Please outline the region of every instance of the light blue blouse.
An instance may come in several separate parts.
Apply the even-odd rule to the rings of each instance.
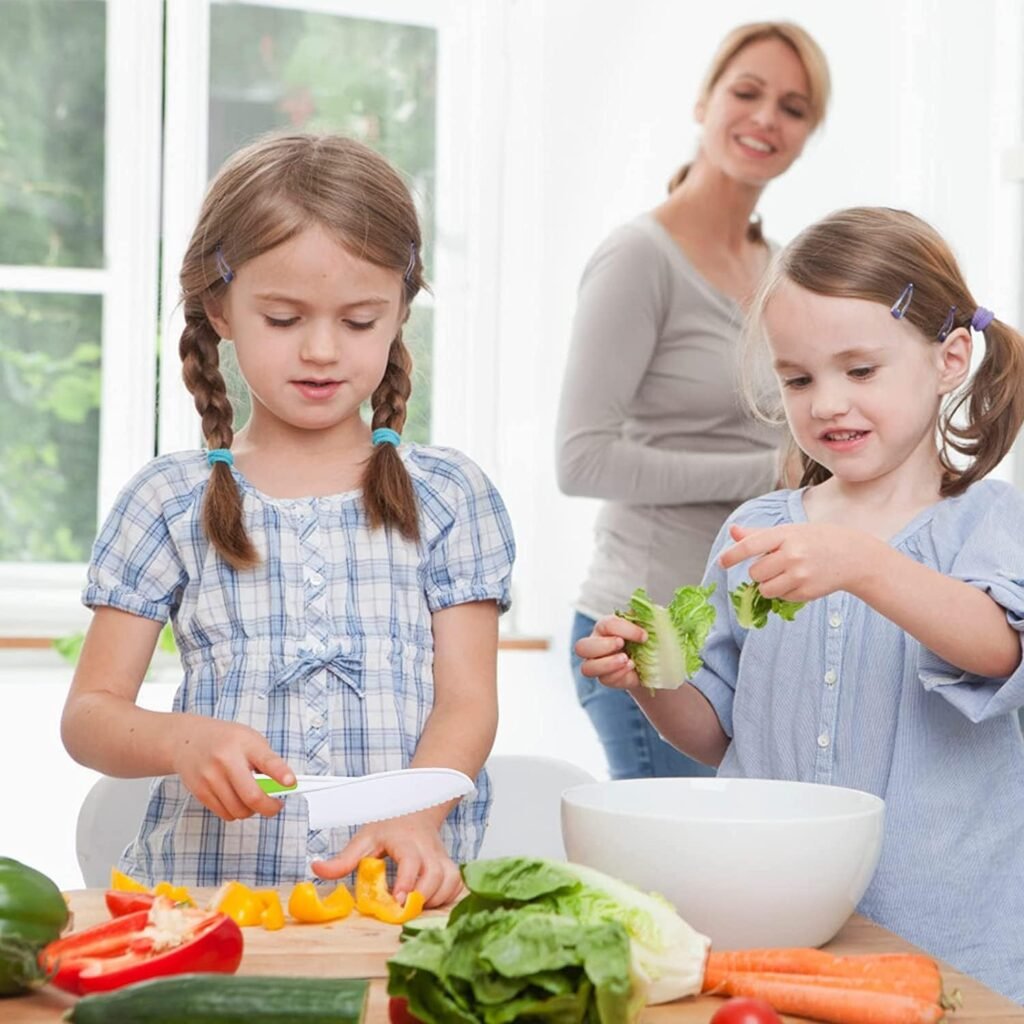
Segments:
[[[173,709],[247,724],[263,734],[297,774],[356,775],[408,767],[434,701],[432,612],[461,603],[492,600],[507,609],[515,542],[503,501],[483,472],[467,457],[450,449],[404,445],[399,449],[420,503],[421,541],[413,544],[392,531],[369,530],[359,492],[291,500],[268,498],[233,470],[242,495],[244,523],[263,561],[252,571],[236,573],[212,549],[201,527],[202,503],[210,471],[203,451],[182,452],[159,457],[141,470],[122,492],[94,544],[83,601],[89,607],[108,606],[161,622],[171,618],[185,673]],[[174,775],[156,782],[140,834],[121,859],[121,869],[148,883],[167,878],[181,884],[215,885],[228,878],[272,886],[310,878],[309,862],[338,853],[355,829],[309,830],[305,800],[292,797],[276,817],[224,822],[205,809]],[[456,862],[473,858],[482,840],[490,799],[489,781],[481,772],[475,797],[467,798],[450,813],[440,835]]]
[[[857,910],[1020,1003],[1024,1001],[1024,746],[1016,710],[1024,703],[1024,663],[1007,679],[980,678],[952,667],[864,603],[843,591],[809,603],[790,623],[772,615],[763,630],[743,631],[729,608],[728,591],[747,579],[748,561],[727,571],[718,567],[717,556],[729,542],[728,524],[762,527],[806,522],[802,490],[774,492],[743,504],[729,517],[712,550],[704,582],[718,584],[713,598],[718,617],[693,684],[709,699],[731,741],[718,773],[723,776],[796,780],[860,788],[886,800],[884,845],[877,873]],[[959,497],[946,499],[923,511],[889,542],[913,560],[984,590],[1005,609],[1011,627],[1024,632],[1024,496],[1006,482],[980,481]],[[958,629],[954,608],[949,610],[948,629]]]

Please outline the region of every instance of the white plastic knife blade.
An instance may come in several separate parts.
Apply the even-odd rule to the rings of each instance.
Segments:
[[[273,795],[284,797],[297,794],[305,797],[308,805],[310,829],[314,830],[330,827],[357,825],[411,813],[473,793],[475,788],[471,779],[463,773],[453,769],[428,767],[405,769],[353,777],[339,776],[298,776],[296,789]]]

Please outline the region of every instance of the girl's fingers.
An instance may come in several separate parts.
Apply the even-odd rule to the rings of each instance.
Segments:
[[[280,813],[284,801],[272,797],[263,792],[251,773],[247,770],[233,780],[235,790],[249,811],[270,817]],[[295,776],[286,762],[268,747],[264,750],[250,755],[248,760],[254,770],[267,775],[282,785],[289,786],[295,782]]]
[[[777,551],[767,554],[755,560],[749,568],[749,574],[752,580],[760,585],[774,579],[786,570],[785,557]],[[764,593],[762,588],[762,596],[773,596]]]
[[[461,875],[457,866],[449,859],[443,866],[443,880],[434,896],[431,906],[440,907],[453,903],[459,896],[463,888]]]
[[[602,657],[585,660],[580,664],[580,670],[583,675],[592,678],[603,678],[632,668],[630,660],[625,654],[620,652],[606,657]]]
[[[380,843],[369,834],[357,834],[336,856],[324,861],[314,861],[311,865],[312,871],[319,877],[325,879],[335,879],[343,877],[355,871],[361,858],[377,856],[380,851]]]
[[[253,811],[240,796],[230,778],[226,777],[213,785],[219,800],[235,820],[245,819],[253,815]]]
[[[392,890],[393,897],[403,905],[406,898],[413,889],[418,889],[428,904],[434,895],[442,877],[440,867],[436,862],[429,860],[424,861],[418,853],[410,853],[395,858],[397,865],[395,883]]]
[[[604,676],[598,677],[601,684],[610,688],[625,689],[631,689],[639,685],[639,677],[631,666],[630,668]]]
[[[641,627],[618,616],[605,616],[596,623],[591,637],[613,637],[639,643],[646,642],[647,634]]]
[[[578,640],[574,646],[575,654],[584,659],[601,658],[615,653],[623,649],[625,641],[619,637],[607,637],[591,635]]]

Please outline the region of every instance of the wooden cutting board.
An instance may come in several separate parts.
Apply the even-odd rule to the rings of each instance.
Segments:
[[[365,1024],[387,1024],[387,998],[385,990],[386,960],[398,946],[400,928],[352,913],[347,919],[322,925],[289,924],[274,933],[258,927],[245,928],[245,953],[239,974],[305,977],[362,977],[376,979],[371,986],[370,1002]],[[1024,1009],[950,968],[942,968],[946,990],[961,989],[964,1007],[951,1018],[953,1024],[992,1024],[996,1022],[1024,1022]],[[55,1024],[74,999],[50,987],[31,996],[0,1000],[0,1024]],[[838,953],[899,952],[917,951],[897,936],[855,915],[827,948]],[[723,1001],[713,997],[700,997],[644,1009],[640,1024],[706,1024]],[[80,890],[68,894],[76,931],[107,919],[102,890]],[[212,895],[213,890],[196,890],[200,902]],[[807,1024],[798,1018],[784,1017],[790,1024]]]

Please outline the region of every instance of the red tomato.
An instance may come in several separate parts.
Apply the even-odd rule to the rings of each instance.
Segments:
[[[421,1024],[409,1011],[406,999],[399,997],[392,997],[389,999],[388,1010],[389,1020],[390,1024]]]
[[[717,1010],[708,1024],[783,1024],[782,1020],[776,1011],[767,1001],[758,998],[736,997],[728,1000]]]

